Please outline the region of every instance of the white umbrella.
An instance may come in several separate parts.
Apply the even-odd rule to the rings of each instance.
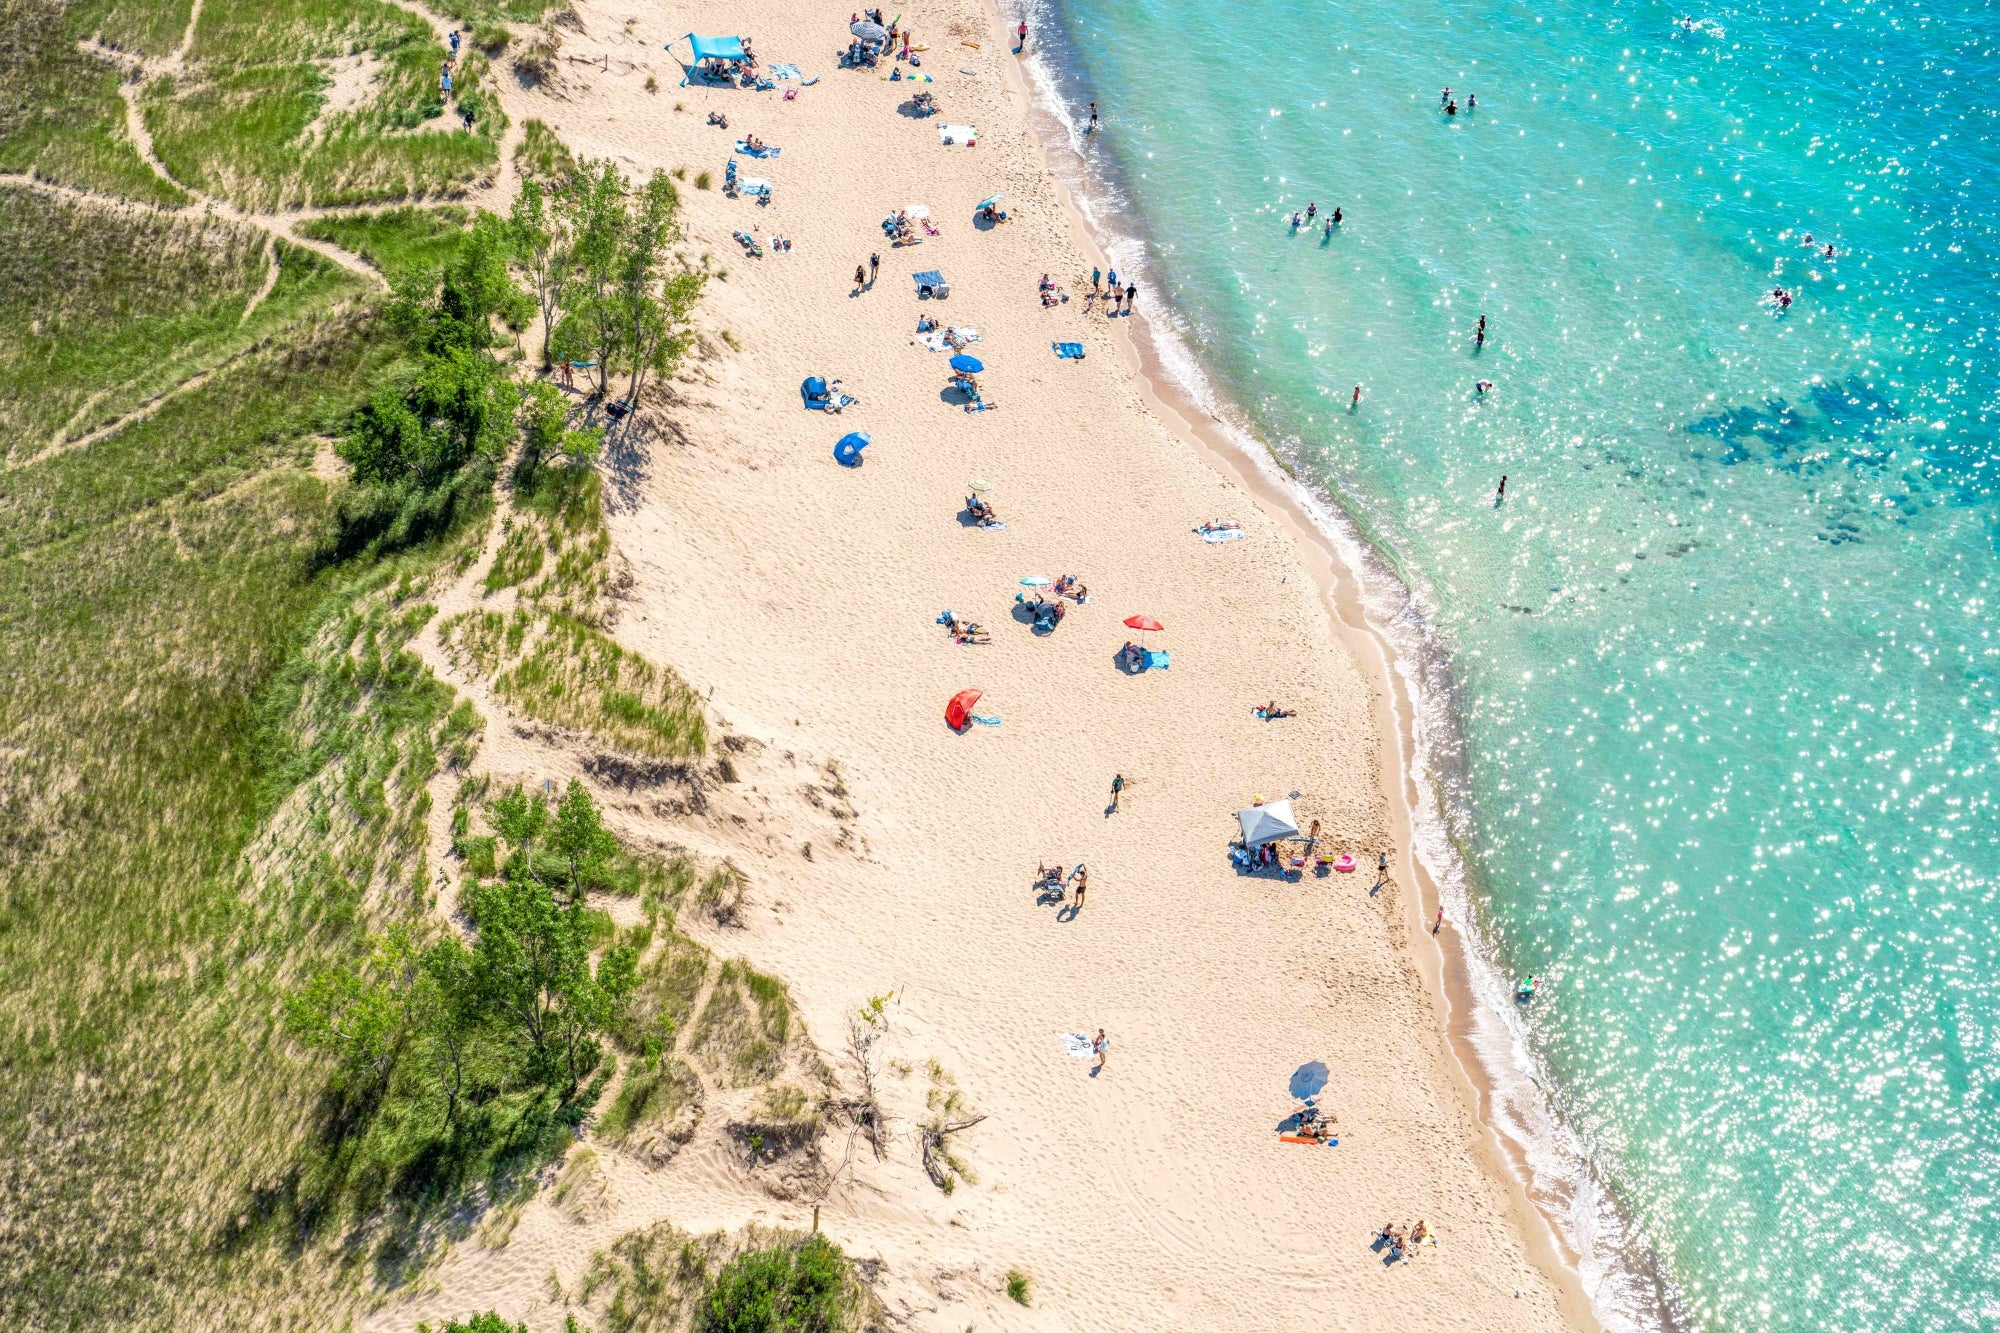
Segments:
[[[882,26],[869,21],[861,21],[850,25],[850,32],[855,36],[864,40],[873,41],[881,40],[887,36],[887,31]]]
[[[1275,840],[1299,837],[1299,830],[1294,819],[1290,800],[1281,800],[1239,811],[1238,816],[1246,846],[1256,847]]]

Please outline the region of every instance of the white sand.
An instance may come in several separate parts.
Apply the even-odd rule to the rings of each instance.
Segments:
[[[753,883],[747,929],[707,938],[786,978],[830,1055],[860,1003],[893,988],[893,1051],[917,1070],[892,1088],[902,1139],[827,1205],[823,1227],[853,1254],[882,1260],[887,1303],[912,1329],[1530,1329],[1589,1325],[1570,1277],[1529,1258],[1545,1249],[1453,1082],[1436,1003],[1405,950],[1408,880],[1371,896],[1373,858],[1390,828],[1374,685],[1340,639],[1292,535],[1155,411],[1128,369],[1124,323],[1084,313],[1087,272],[988,13],[930,1],[908,9],[945,120],[979,125],[978,147],[940,146],[934,124],[897,113],[911,88],[833,66],[847,13],[788,0],[743,0],[725,8],[585,3],[564,54],[609,56],[607,72],[573,63],[560,97],[506,88],[509,116],[545,118],[580,155],[613,157],[632,173],[679,166],[720,176],[733,139],[752,131],[784,153],[738,169],[776,183],[772,207],[683,187],[691,249],[725,268],[698,317],[718,355],[689,364],[612,520],[635,580],[619,639],[686,674],[729,728],[769,743],[706,819],[665,818],[629,794],[607,794],[628,834],[732,855]],[[594,1248],[661,1217],[693,1231],[764,1221],[803,1225],[807,1209],[768,1198],[711,1135],[658,1171],[599,1145],[609,1190],[597,1217],[578,1224],[537,1200],[503,1249],[464,1244],[437,1269],[435,1290],[374,1314],[375,1330],[491,1306],[538,1329],[561,1327],[549,1277],[571,1284]],[[1225,859],[1237,807],[1296,791],[1333,852],[1354,851],[1364,872],[1287,882],[1240,878]],[[752,34],[759,55],[822,77],[798,96],[686,87],[661,45],[692,28]],[[980,1179],[947,1199],[923,1178],[909,1133],[932,1057],[990,1119],[959,1141]],[[947,358],[911,344],[921,312],[980,328],[985,389],[1003,410],[974,416],[941,399]],[[1329,1064],[1339,1147],[1281,1144],[1291,1070],[1314,1058]],[[1092,596],[1046,639],[1009,616],[1018,578],[1076,573]],[[841,852],[799,789],[827,758],[844,768],[867,849]],[[1028,885],[1039,859],[1090,865],[1089,904],[1072,920],[1036,903]],[[1173,668],[1128,678],[1112,665],[1134,612],[1160,618]],[[1391,1269],[1368,1244],[1378,1224],[1428,1218],[1440,1246]],[[876,225],[887,210],[928,202],[944,236],[892,251]],[[575,759],[515,736],[488,755],[500,769],[562,777]],[[862,403],[833,419],[800,410],[800,379],[836,375]],[[1004,725],[953,735],[942,721],[947,697],[970,685]],[[970,477],[992,482],[1006,532],[972,530],[956,517]],[[1102,1078],[1063,1053],[1059,1032],[1105,1028],[1113,1048]],[[947,606],[992,630],[991,646],[955,646],[932,621]],[[729,237],[735,227],[793,237],[797,250],[748,260]],[[1209,548],[1189,530],[1217,515],[1241,520],[1247,540]],[[860,469],[837,467],[830,447],[848,429],[874,434]],[[1014,222],[977,231],[972,204],[1002,189]],[[909,273],[942,267],[952,298],[919,305]],[[1015,1307],[1000,1291],[1009,1267],[1033,1276],[1035,1306]],[[1075,298],[1050,311],[1035,296],[1046,271]],[[851,297],[854,266],[880,253],[875,289]],[[1250,709],[1275,696],[1302,716],[1266,725]],[[1120,813],[1104,814],[1114,772],[1129,780]],[[1053,340],[1084,342],[1085,362],[1057,361]]]

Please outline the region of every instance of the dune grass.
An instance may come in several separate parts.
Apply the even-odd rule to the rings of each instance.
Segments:
[[[62,256],[60,263],[0,265],[0,439],[18,464],[63,429],[71,440],[115,419],[167,388],[246,350],[309,313],[361,288],[358,279],[315,253],[281,243],[270,249],[264,233],[211,218],[111,209],[0,185],[0,254]],[[251,311],[274,254],[279,267],[274,286]]]
[[[111,63],[78,48],[76,40],[98,30],[103,6],[65,5],[62,0],[10,0],[0,7],[0,119],[0,170],[23,172],[82,188],[153,204],[177,206],[188,201],[186,193],[163,180],[146,163],[126,131],[125,110],[117,89],[124,74]],[[148,50],[172,24],[176,8],[184,25],[186,6],[168,1],[155,6],[151,21],[135,8],[109,29],[125,42]]]
[[[382,272],[393,284],[422,272],[440,270],[457,252],[473,213],[455,204],[426,207],[404,207],[369,213],[315,218],[298,226],[299,235],[330,242],[355,254]]]
[[[327,485],[298,466],[323,420],[362,393],[381,368],[381,339],[360,319],[329,323],[301,346],[232,366],[151,418],[90,448],[15,471],[0,506],[0,721],[9,756],[0,776],[10,835],[0,843],[0,1020],[0,1143],[7,1144],[0,1176],[0,1320],[17,1327],[266,1327],[324,1296],[340,1265],[287,1263],[286,1243],[316,1240],[311,1220],[289,1209],[323,1071],[293,1057],[274,1034],[278,995],[297,970],[342,950],[384,893],[408,903],[422,890],[420,791],[450,698],[393,646],[421,620],[346,612],[396,574],[395,562],[328,568],[320,557],[332,508]],[[258,832],[312,781],[331,784],[289,828],[293,865]]]
[[[206,0],[184,76],[154,78],[142,92],[142,108],[156,153],[176,180],[251,208],[360,203],[440,196],[486,172],[494,165],[505,118],[482,84],[491,70],[477,50],[463,51],[453,71],[455,90],[450,108],[438,96],[443,49],[423,19],[379,0]],[[365,104],[345,111],[326,111],[324,97],[332,78],[321,62],[364,50],[381,62],[379,85]],[[474,132],[462,131],[452,113],[462,106],[476,114]]]

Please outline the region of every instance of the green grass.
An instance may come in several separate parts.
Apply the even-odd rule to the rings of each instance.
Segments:
[[[504,540],[495,555],[484,582],[487,593],[497,592],[532,578],[541,571],[545,554],[545,544],[539,529],[532,525],[522,525],[513,529]]]
[[[68,6],[68,26],[71,32],[96,38],[117,49],[149,57],[159,57],[170,53],[182,39],[193,0],[75,0]]]
[[[545,123],[537,119],[530,119],[523,122],[524,137],[516,147],[515,162],[523,173],[546,180],[557,180],[568,177],[575,169],[575,159],[568,149]]]
[[[298,227],[299,235],[326,241],[361,257],[394,283],[423,272],[440,270],[457,254],[473,211],[454,204],[425,207],[404,207],[369,213],[315,218]]]
[[[96,30],[99,6],[65,6],[61,0],[10,0],[0,7],[0,117],[0,170],[28,173],[81,188],[160,205],[177,206],[188,201],[185,192],[160,179],[140,155],[125,129],[125,110],[117,90],[123,74],[109,62],[78,49],[77,38]],[[156,5],[158,23],[149,23],[133,8],[133,21],[112,23],[111,29],[136,45],[159,40],[153,29],[171,27],[175,9],[185,23],[185,2]]]
[[[442,47],[422,19],[379,0],[209,0],[202,10],[186,76],[154,79],[142,92],[142,107],[156,153],[176,180],[253,208],[394,201],[443,195],[491,169],[505,120],[482,85],[491,68],[478,51],[463,52],[454,70],[456,104],[476,110],[476,132],[462,131],[437,97]],[[324,111],[331,76],[320,62],[364,51],[380,63],[379,85],[364,105],[343,111]]]
[[[1008,1297],[1023,1307],[1031,1305],[1031,1281],[1027,1274],[1018,1269],[1009,1269],[1005,1276],[1005,1287]]]
[[[295,1205],[324,1071],[277,1038],[278,995],[303,970],[350,947],[374,894],[411,904],[423,890],[421,795],[450,698],[399,646],[429,612],[384,601],[396,563],[327,568],[320,557],[332,511],[328,487],[297,466],[322,415],[359,396],[380,370],[380,334],[354,319],[326,326],[301,348],[238,364],[127,432],[11,474],[0,518],[0,726],[9,755],[0,783],[10,834],[0,845],[0,1042],[0,1141],[8,1145],[0,1180],[0,1323],[31,1328],[265,1327],[327,1299],[341,1265],[287,1258],[287,1238],[315,1248],[328,1241]]]
[[[781,1072],[792,1027],[791,1003],[782,982],[758,972],[740,959],[724,963],[688,1041],[693,1055],[716,1077],[731,1086],[746,1087],[770,1081]]]
[[[279,244],[277,283],[246,320],[243,315],[269,272],[265,233],[211,218],[172,216],[76,203],[21,188],[0,187],[0,254],[63,256],[62,263],[0,265],[0,439],[16,464],[32,456],[65,427],[69,440],[116,419],[152,396],[239,353],[330,301],[361,289],[355,277],[310,251]]]
[[[665,1221],[627,1234],[593,1256],[578,1285],[577,1294],[586,1308],[588,1324],[603,1333],[770,1333],[851,1333],[868,1325],[875,1306],[849,1260],[825,1236],[754,1226],[735,1234],[716,1233],[697,1238]]]

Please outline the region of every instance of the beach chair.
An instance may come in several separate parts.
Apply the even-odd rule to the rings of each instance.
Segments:
[[[1141,657],[1141,670],[1162,669],[1169,669],[1171,664],[1169,652],[1164,650],[1143,649]]]
[[[928,270],[912,274],[919,299],[943,299],[949,296],[950,288],[940,270]]]
[[[805,408],[810,411],[825,411],[832,400],[824,377],[812,376],[805,379],[800,387]]]

